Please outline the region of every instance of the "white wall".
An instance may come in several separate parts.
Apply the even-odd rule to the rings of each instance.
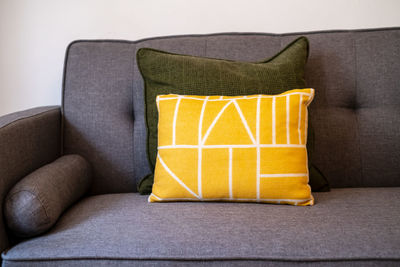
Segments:
[[[134,40],[140,38],[172,34],[205,33],[232,31],[272,32],[276,33],[317,30],[367,28],[400,26],[400,0],[244,0],[240,1],[228,0],[78,0],[0,0],[0,115],[36,106],[60,104],[63,61],[66,46],[73,40],[78,39],[108,38]]]

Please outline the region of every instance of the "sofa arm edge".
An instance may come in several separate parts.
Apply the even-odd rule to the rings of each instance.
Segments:
[[[3,201],[10,189],[20,180],[28,174],[61,156],[61,108],[58,106],[44,106],[29,109],[8,114],[0,117],[0,205],[1,209],[0,220],[0,252],[4,251],[11,245],[10,238],[10,233],[7,231],[3,216]]]
[[[29,119],[32,117],[45,115],[43,114],[49,112],[61,111],[61,107],[59,106],[53,105],[55,106],[44,106],[36,107],[11,113],[0,116],[0,129],[9,125],[25,119]]]

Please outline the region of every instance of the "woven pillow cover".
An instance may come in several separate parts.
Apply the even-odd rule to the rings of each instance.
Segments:
[[[278,94],[290,89],[306,87],[304,77],[304,67],[307,61],[309,45],[306,37],[299,37],[280,52],[270,59],[254,63],[198,57],[170,53],[148,48],[142,48],[138,50],[137,55],[138,66],[144,79],[146,116],[148,139],[147,147],[150,166],[154,169],[157,152],[157,129],[158,117],[156,105],[156,96],[164,94],[195,95],[225,95],[229,96],[259,94]],[[314,191],[323,191],[329,187],[327,179],[310,163],[311,183]],[[153,174],[138,180],[138,191],[143,194],[151,192],[153,181]],[[308,152],[312,154],[313,146],[313,133],[311,129],[308,141]]]
[[[306,151],[308,117],[307,108],[314,96],[314,89],[289,90],[279,95],[217,96],[160,95],[156,98],[159,113],[158,134],[158,150],[153,189],[149,198],[149,202],[186,200],[193,201],[242,201],[300,205],[313,205],[313,199],[308,181],[307,149]]]

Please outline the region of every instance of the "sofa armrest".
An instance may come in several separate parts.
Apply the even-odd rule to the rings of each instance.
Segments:
[[[53,161],[59,157],[61,153],[61,112],[60,107],[56,106],[34,108],[0,117],[0,206],[2,209],[4,199],[11,188],[21,179],[33,171]],[[1,212],[0,221],[0,251],[4,251],[10,245],[7,231],[4,223],[3,212]]]

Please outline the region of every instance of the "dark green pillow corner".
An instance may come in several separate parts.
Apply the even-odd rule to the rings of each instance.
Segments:
[[[309,44],[306,37],[299,37],[288,45],[273,57],[259,62],[246,62],[200,57],[170,53],[150,48],[142,48],[137,51],[137,60],[138,66],[144,80],[146,119],[148,134],[147,148],[150,165],[153,171],[157,154],[157,131],[158,115],[156,105],[156,96],[162,94],[201,95],[229,95],[227,96],[258,94],[279,94],[288,90],[305,88],[304,70],[309,52]],[[310,183],[313,192],[329,191],[329,183],[320,171],[311,162],[309,163]],[[143,178],[138,184],[138,190],[142,195],[151,193],[154,175],[150,174]],[[307,148],[310,159],[313,151],[313,133],[311,126],[307,142]]]

